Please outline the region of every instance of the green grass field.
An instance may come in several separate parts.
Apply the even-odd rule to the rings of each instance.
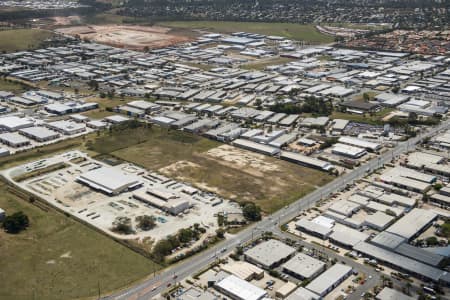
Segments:
[[[24,84],[7,80],[4,78],[0,78],[0,90],[2,91],[6,91],[14,93],[21,93],[27,91],[29,88]]]
[[[344,119],[349,120],[354,122],[365,123],[375,125],[383,125],[384,123],[382,119],[388,114],[394,110],[392,109],[387,108],[381,110],[377,112],[372,115],[367,114],[363,115],[346,113],[336,111],[332,113],[329,118],[336,119]]]
[[[0,52],[11,52],[25,50],[35,49],[39,47],[41,42],[53,36],[52,32],[46,30],[36,29],[13,29],[11,30],[6,30],[0,31]]]
[[[22,300],[33,299],[75,299],[96,297],[99,291],[104,294],[131,284],[152,273],[154,269],[160,269],[158,265],[107,237],[54,210],[45,211],[11,193],[4,184],[0,182],[0,206],[9,214],[22,210],[30,219],[30,227],[24,232],[14,235],[0,231],[0,299]]]
[[[325,35],[317,31],[313,25],[305,25],[289,23],[274,23],[252,22],[241,22],[209,21],[173,21],[169,22],[160,22],[159,25],[177,28],[202,29],[215,32],[228,33],[243,31],[262,34],[271,35],[282,36],[290,39],[307,41],[313,43],[329,43],[335,41],[332,36]]]
[[[263,60],[258,60],[255,62],[250,62],[241,66],[243,69],[254,70],[264,70],[266,67],[276,65],[280,65],[288,63],[292,61],[294,61],[294,59],[282,57],[274,57],[276,58],[272,58]]]

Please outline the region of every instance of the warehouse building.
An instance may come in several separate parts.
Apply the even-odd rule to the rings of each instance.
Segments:
[[[406,95],[398,94],[386,93],[382,93],[375,96],[375,100],[377,100],[382,106],[391,107],[395,107],[409,100],[410,97]]]
[[[297,285],[295,283],[287,281],[284,285],[283,285],[275,292],[275,296],[279,298],[280,299],[284,299],[295,290],[297,289]]]
[[[366,150],[362,148],[352,146],[340,143],[336,143],[338,144],[334,144],[331,150],[332,153],[339,155],[348,157],[353,159],[357,159],[362,157],[367,154]]]
[[[326,267],[325,263],[302,253],[297,253],[295,256],[282,265],[283,271],[284,272],[296,278],[301,280],[314,278],[324,271]]]
[[[295,133],[287,133],[289,134],[284,134],[273,140],[268,143],[271,146],[278,147],[276,148],[281,148],[293,142],[297,139],[297,134]]]
[[[267,292],[260,288],[234,275],[230,275],[219,281],[215,283],[214,288],[225,295],[235,300],[259,300],[263,299],[267,296]]]
[[[47,127],[61,133],[65,135],[72,135],[84,132],[86,131],[86,127],[85,124],[77,123],[72,121],[60,120],[61,121],[57,121],[51,122],[46,124]]]
[[[431,204],[438,206],[445,209],[449,209],[450,207],[450,196],[448,196],[440,192],[432,195],[431,195],[429,200]]]
[[[232,144],[235,146],[248,150],[260,153],[271,156],[273,156],[279,153],[280,149],[270,146],[261,144],[251,141],[243,139],[235,139]]]
[[[370,258],[373,258],[389,266],[401,271],[406,272],[419,278],[426,280],[430,280],[434,282],[438,282],[441,280],[447,281],[447,272],[441,270],[423,263],[414,259],[409,258],[399,254],[377,246],[371,244],[366,242],[361,242],[354,246],[354,250]],[[445,282],[443,283],[447,284],[450,282]]]
[[[416,237],[430,226],[436,220],[438,216],[434,211],[417,208],[414,209],[404,216],[399,220],[387,229],[386,231],[400,236],[405,238],[409,241]]]
[[[318,295],[308,290],[303,287],[299,287],[284,300],[320,300],[323,298]]]
[[[376,197],[376,201],[380,201],[379,202],[390,206],[395,205],[399,205],[404,207],[411,208],[416,205],[416,199],[408,197],[393,193],[384,193],[383,195],[377,198]]]
[[[376,296],[375,299],[378,300],[416,300],[417,298],[418,297],[414,297],[403,294],[403,293],[396,290],[392,289],[388,287],[384,287]]]
[[[345,144],[356,147],[365,149],[372,152],[375,152],[381,149],[381,145],[377,143],[371,142],[357,138],[345,136],[343,136],[338,139],[339,143]]]
[[[358,211],[361,207],[359,204],[350,201],[344,200],[340,200],[335,202],[327,209],[329,210],[336,213],[349,217]]]
[[[95,190],[103,192],[109,195],[116,195],[126,191],[134,189],[142,185],[142,182],[136,177],[123,172],[115,168],[109,167],[100,167],[100,168],[87,172],[81,175],[77,179],[77,181],[86,185],[90,187]]]
[[[431,184],[436,181],[436,177],[431,175],[425,174],[412,169],[397,166],[397,167],[388,170],[381,174],[379,178],[383,182],[409,190],[421,193],[423,193],[427,191],[431,188]]]
[[[119,124],[130,120],[129,118],[119,115],[111,115],[113,116],[108,116],[104,118],[105,121],[110,123],[113,124]]]
[[[2,157],[7,156],[11,154],[9,150],[5,148],[0,148],[0,157]]]
[[[90,120],[89,117],[79,114],[72,114],[71,116],[70,114],[70,119],[76,122],[80,123],[84,123],[89,121]]]
[[[281,151],[280,158],[288,161],[308,167],[310,167],[321,170],[326,171],[328,171],[334,168],[334,166],[328,162],[312,157],[307,156],[302,154],[285,151]]]
[[[351,275],[352,271],[352,267],[337,263],[332,266],[309,284],[305,288],[309,290],[322,297],[326,295],[339,285],[342,282]]]
[[[88,122],[87,121],[86,126],[89,128],[101,130],[99,129],[105,129],[108,125],[109,124],[103,121],[97,120],[93,120]]]
[[[361,232],[358,230],[353,229],[346,226],[336,225],[334,228],[333,232],[329,237],[330,241],[336,244],[346,248],[353,248],[357,244],[362,241],[366,241],[370,236],[365,233]]]
[[[34,125],[34,122],[28,119],[15,116],[6,116],[8,117],[4,117],[0,118],[0,129],[3,129],[9,131],[16,131],[23,128],[30,127]]]
[[[332,232],[332,228],[328,226],[304,219],[300,219],[300,220],[296,222],[296,228],[301,231],[311,235],[316,236],[322,239],[327,239],[328,237]]]
[[[377,246],[388,249],[388,250],[392,250],[396,248],[403,243],[406,242],[406,238],[384,231],[376,235],[370,242],[371,243]]]
[[[161,106],[157,104],[148,101],[140,100],[135,100],[137,101],[132,101],[128,103],[127,102],[127,106],[145,111],[147,113],[160,111],[161,110]]]
[[[26,128],[19,130],[20,133],[25,136],[39,142],[45,142],[57,139],[60,135],[56,132],[45,127],[39,126],[35,126],[37,127],[32,127]]]
[[[379,211],[378,211],[371,215],[368,215],[364,221],[365,225],[376,230],[381,231],[388,227],[395,219],[395,217],[386,214],[386,213]]]
[[[226,272],[236,276],[244,280],[249,281],[253,280],[254,279],[259,280],[263,278],[264,276],[264,270],[254,265],[244,261],[234,261],[234,262],[221,265],[221,269]]]
[[[0,134],[0,142],[8,146],[17,148],[20,147],[26,146],[30,144],[30,140],[23,136],[17,133],[2,133],[4,134]]]
[[[270,269],[278,266],[284,262],[288,260],[296,253],[296,249],[285,244],[277,240],[272,239],[267,241],[263,242],[248,250],[244,253],[245,259],[251,263],[255,264],[264,268]]]
[[[366,209],[370,211],[377,212],[385,212],[396,217],[403,215],[406,210],[408,210],[404,207],[392,206],[386,205],[378,202],[372,201],[368,201],[370,202],[366,205]]]
[[[152,188],[145,191],[141,189],[133,193],[133,197],[138,200],[151,205],[165,212],[167,212],[173,215],[177,215],[189,209],[190,205],[189,201],[180,195],[176,195],[172,193]]]

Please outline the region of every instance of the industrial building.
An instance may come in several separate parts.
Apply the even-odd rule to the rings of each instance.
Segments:
[[[251,263],[255,264],[264,268],[269,269],[276,267],[288,260],[296,253],[296,249],[285,244],[277,240],[271,239],[270,240],[263,242],[248,250],[244,254],[246,260]]]
[[[366,150],[362,148],[352,146],[340,143],[336,143],[338,144],[334,144],[331,150],[334,154],[345,156],[350,158],[357,159],[362,157],[367,154]]]
[[[308,167],[310,167],[325,171],[329,171],[329,170],[334,168],[334,166],[328,162],[312,157],[307,156],[302,154],[285,151],[281,151],[280,158],[288,161]]]
[[[384,287],[375,297],[376,300],[416,300],[417,298],[418,297],[407,296],[409,295],[403,294],[403,293],[388,287]]]
[[[322,297],[323,297],[330,292],[349,276],[350,276],[352,272],[352,267],[337,263],[332,266],[328,269],[306,286],[306,290],[307,289]]]
[[[7,133],[9,132],[0,134],[0,142],[8,146],[17,148],[20,147],[26,146],[30,144],[30,140],[23,136],[17,133]]]
[[[51,129],[61,133],[65,135],[72,135],[84,132],[86,131],[86,127],[85,124],[77,123],[72,121],[60,120],[62,121],[57,121],[51,122],[46,124],[47,127]]]
[[[226,272],[236,276],[244,280],[249,281],[253,280],[254,279],[259,280],[263,278],[264,276],[264,270],[254,265],[244,261],[235,261],[233,262],[221,265],[221,269]]]
[[[160,209],[173,215],[177,215],[189,209],[190,205],[189,201],[180,195],[152,188],[145,191],[141,189],[133,193],[133,197],[141,201],[151,205]]]
[[[273,156],[279,153],[280,149],[270,146],[261,144],[251,141],[243,139],[237,139],[231,143],[235,146],[248,150],[271,156]]]
[[[335,202],[327,209],[334,212],[349,217],[358,211],[361,207],[362,206],[358,204],[350,201],[344,200],[340,200]]]
[[[60,135],[59,133],[42,126],[38,126],[34,127],[30,127],[18,130],[23,135],[32,139],[39,142],[45,142],[53,140],[58,138]]]
[[[6,116],[8,117],[4,117],[0,118],[0,129],[2,129],[13,132],[23,128],[30,127],[34,125],[34,121],[28,119],[15,116]]]
[[[319,300],[323,299],[322,297],[310,291],[303,287],[299,287],[284,300]]]
[[[365,225],[376,230],[381,231],[387,228],[395,219],[395,217],[386,214],[386,213],[379,211],[378,211],[373,214],[369,215],[368,215],[364,221]]]
[[[397,167],[388,170],[381,174],[379,178],[382,182],[386,183],[402,188],[420,193],[424,193],[430,189],[432,184],[436,179],[436,177],[422,173],[415,170],[397,166]]]
[[[328,226],[326,226],[303,218],[298,221],[297,221],[295,227],[299,230],[311,235],[316,236],[322,239],[327,239],[328,237],[332,232],[332,228]]]
[[[276,291],[275,296],[281,299],[284,299],[295,290],[297,289],[297,285],[295,283],[291,282],[288,281]]]
[[[415,208],[400,219],[386,230],[388,232],[405,238],[409,241],[416,237],[430,226],[432,225],[433,221],[437,219],[438,215],[434,211],[417,208]]]
[[[357,244],[362,241],[366,241],[369,237],[369,235],[363,232],[344,226],[338,224],[334,228],[333,233],[329,237],[330,241],[336,244],[346,248],[353,248]]]
[[[443,281],[444,284],[449,284],[447,272],[441,270],[418,261],[388,250],[366,242],[360,242],[352,249],[370,258],[373,258],[385,264],[394,268],[408,273],[422,279],[436,282]]]
[[[137,177],[128,174],[115,168],[111,167],[102,167],[92,170],[80,175],[77,179],[78,182],[85,184],[95,190],[103,192],[109,195],[116,195],[128,190],[136,188],[142,185],[142,182]]]
[[[259,300],[264,299],[267,295],[266,291],[234,275],[230,275],[215,283],[214,286],[215,289],[234,300]]]
[[[339,143],[345,144],[356,147],[365,149],[372,152],[375,152],[381,149],[381,145],[377,143],[371,142],[357,138],[345,136],[343,136],[338,139]]]
[[[295,256],[282,265],[283,271],[284,272],[292,276],[301,280],[314,278],[319,274],[324,271],[326,267],[325,263],[302,253],[297,253]]]

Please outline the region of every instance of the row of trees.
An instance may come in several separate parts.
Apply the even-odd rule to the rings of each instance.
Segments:
[[[333,111],[333,106],[331,102],[321,98],[317,98],[313,96],[306,98],[301,104],[297,104],[287,103],[289,104],[282,103],[278,103],[271,107],[271,110],[277,113],[296,114],[306,113],[310,113],[318,115],[329,116]]]
[[[184,246],[189,243],[193,241],[199,240],[201,235],[207,231],[197,223],[192,227],[180,229],[175,235],[170,235],[163,239],[157,242],[152,251],[152,255],[155,260],[160,262],[163,261],[166,256],[172,253],[173,250],[181,246]]]

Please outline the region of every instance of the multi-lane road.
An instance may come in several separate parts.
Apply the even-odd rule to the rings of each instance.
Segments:
[[[446,120],[436,127],[431,127],[417,136],[404,142],[399,142],[395,147],[373,159],[361,166],[343,175],[338,177],[334,180],[302,198],[247,228],[232,237],[227,239],[219,244],[197,255],[177,264],[153,277],[146,280],[136,285],[114,294],[103,298],[104,299],[132,299],[147,300],[167,289],[168,285],[172,285],[181,280],[199,271],[215,261],[217,257],[225,255],[233,251],[233,248],[241,244],[249,242],[255,237],[264,232],[275,230],[277,226],[292,219],[298,215],[300,211],[314,206],[318,201],[344,189],[346,186],[363,177],[372,171],[382,166],[401,154],[413,149],[417,143],[424,139],[433,135],[440,131],[448,128],[450,124],[450,120]],[[373,284],[376,279],[374,278],[366,284]]]

